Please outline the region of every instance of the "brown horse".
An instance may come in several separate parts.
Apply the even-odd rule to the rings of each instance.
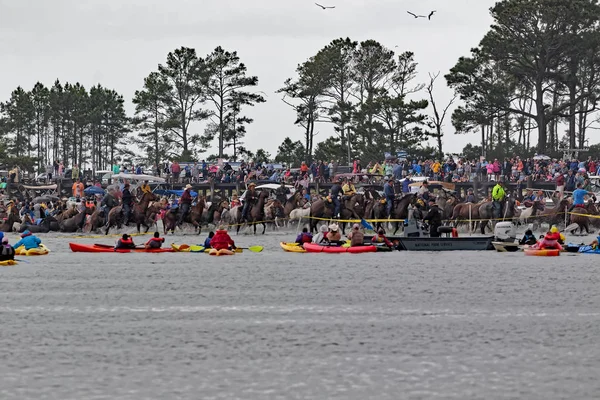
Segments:
[[[64,220],[59,223],[61,233],[62,232],[76,232],[82,225],[83,220],[89,215],[93,214],[94,210],[93,208],[86,207],[84,211],[79,213],[73,217]]]
[[[364,195],[360,194],[355,194],[344,202],[344,205],[341,209],[340,214],[341,220],[359,219],[363,219],[365,215],[365,199]],[[342,233],[345,234],[346,222],[340,222]]]
[[[201,226],[206,205],[205,198],[201,196],[199,196],[196,201],[196,204],[192,205],[188,214],[185,216],[183,222],[191,224],[194,226],[194,230],[199,234],[201,233]],[[175,212],[172,210],[164,214],[163,220],[164,234],[167,234],[169,230],[173,234],[176,227],[179,216],[178,215],[178,208]]]
[[[564,221],[565,213],[571,205],[569,199],[562,199],[555,207],[551,208],[547,208],[542,211],[538,213],[539,220],[543,220],[551,225],[554,225]]]
[[[157,205],[150,207],[150,203],[156,201],[157,197],[152,193],[144,193],[144,194],[138,203],[134,204],[132,211],[132,218],[129,219],[135,223],[139,234],[141,225],[142,225],[146,228],[145,232],[148,232],[150,226],[155,223],[154,219],[159,210]],[[105,233],[107,235],[111,227],[115,226],[119,229],[123,226],[122,205],[113,207],[109,213]]]
[[[78,214],[76,207],[72,207],[65,210],[59,214],[55,217],[57,221],[59,224],[64,220],[66,220],[75,216]]]
[[[583,234],[583,231],[585,228],[586,234],[589,234],[590,218],[584,215],[595,215],[599,212],[597,208],[593,201],[594,200],[589,200],[584,207],[575,207],[571,210],[570,221],[571,223],[575,223],[578,225],[580,234]]]
[[[265,219],[268,221],[272,221],[274,228],[276,229],[279,227],[278,220],[285,217],[284,211],[285,210],[282,204],[278,199],[268,201],[264,208],[265,210]]]
[[[284,208],[284,215],[286,218],[290,216],[290,214],[293,210],[297,208],[301,208],[305,203],[305,199],[303,197],[301,192],[300,191],[296,191],[292,196],[285,201]]]
[[[318,232],[317,226],[320,220],[315,218],[332,219],[335,207],[332,201],[321,199],[319,199],[311,203],[310,210],[310,217],[311,217],[309,222],[310,232]]]
[[[409,206],[414,205],[417,200],[417,195],[414,193],[407,193],[401,197],[394,200],[394,204],[392,208],[392,213],[391,218],[397,220],[403,220],[408,218],[408,212]],[[394,228],[393,235],[395,235],[399,229],[401,223],[395,220],[393,223]]]
[[[265,212],[264,208],[266,201],[270,194],[267,190],[261,190],[257,201],[250,209],[247,213],[247,217],[245,222],[254,226],[254,234],[256,234],[256,226],[259,222],[263,227],[263,235],[266,230],[265,216]],[[240,233],[239,232],[242,222],[242,217],[241,212],[239,218],[237,222],[238,223],[236,233]]]
[[[13,231],[14,223],[16,222],[20,222],[21,220],[17,211],[15,207],[13,206],[5,221],[1,224],[0,225],[0,231],[5,232],[11,232]]]

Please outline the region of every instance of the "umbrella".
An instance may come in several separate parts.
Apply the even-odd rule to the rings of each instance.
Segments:
[[[533,160],[550,160],[551,158],[549,156],[543,155],[535,155],[533,158]]]
[[[96,186],[91,186],[84,189],[84,194],[89,195],[101,195],[105,194],[105,190]]]

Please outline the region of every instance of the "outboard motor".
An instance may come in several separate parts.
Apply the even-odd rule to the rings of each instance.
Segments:
[[[495,241],[504,242],[513,242],[516,238],[516,229],[515,225],[511,222],[498,222],[495,226],[494,231]]]

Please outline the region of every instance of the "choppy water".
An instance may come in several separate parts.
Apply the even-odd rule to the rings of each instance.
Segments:
[[[266,238],[240,237],[238,242],[247,245],[263,241],[267,248],[262,254],[246,253],[232,257],[211,257],[201,254],[73,254],[68,251],[68,238],[45,239],[53,253],[46,257],[20,257],[28,262],[0,270],[0,398],[5,399],[512,399],[590,399],[600,396],[600,305],[598,260],[595,256],[527,257],[517,253],[400,253],[368,255],[286,254],[277,247],[281,237],[271,233]],[[188,236],[175,238],[177,243],[196,241]],[[103,239],[82,239],[78,242],[108,242]]]

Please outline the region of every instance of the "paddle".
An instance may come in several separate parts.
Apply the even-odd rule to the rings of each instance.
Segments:
[[[237,249],[249,250],[249,251],[257,253],[260,252],[262,252],[264,248],[263,246],[252,246],[248,247],[237,247]]]

